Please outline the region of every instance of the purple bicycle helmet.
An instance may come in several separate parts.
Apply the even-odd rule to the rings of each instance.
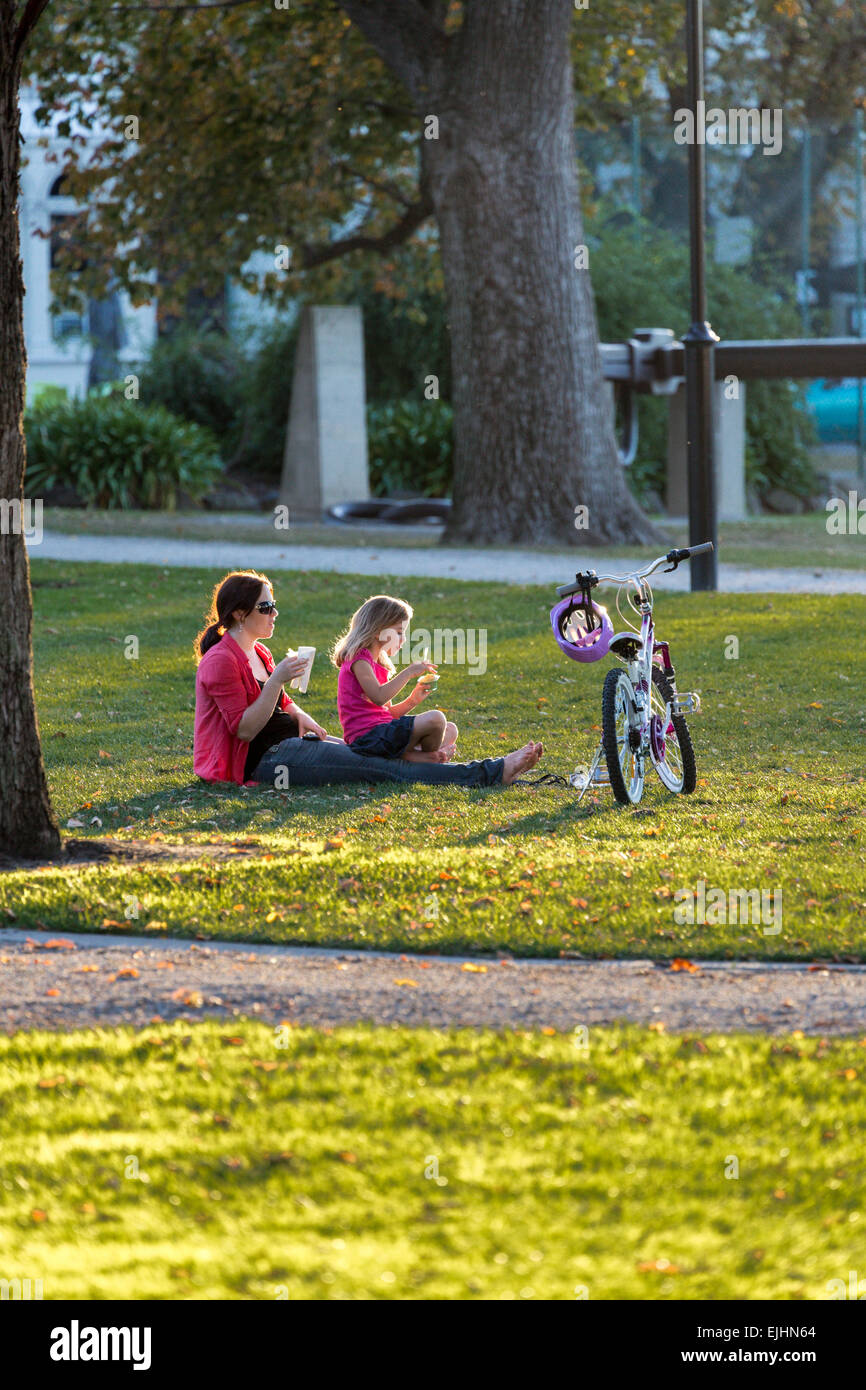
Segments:
[[[605,607],[592,602],[592,610],[597,622],[590,631],[584,607],[575,607],[573,595],[558,602],[550,614],[554,637],[561,650],[571,659],[581,662],[594,662],[607,654],[613,634],[613,627]]]

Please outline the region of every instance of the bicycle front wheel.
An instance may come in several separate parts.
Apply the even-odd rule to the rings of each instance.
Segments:
[[[623,804],[635,804],[641,800],[644,782],[644,761],[638,745],[639,735],[635,726],[638,721],[634,688],[626,672],[614,668],[606,676],[603,690],[602,713],[602,740],[611,788],[616,800]]]

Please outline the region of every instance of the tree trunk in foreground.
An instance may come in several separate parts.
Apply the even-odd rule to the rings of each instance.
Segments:
[[[603,381],[590,268],[575,268],[584,235],[577,188],[570,26],[579,20],[569,0],[473,0],[465,6],[462,28],[446,39],[436,22],[443,10],[434,0],[386,5],[349,2],[343,5],[409,88],[420,116],[438,118],[438,137],[420,140],[439,227],[452,341],[455,458],[452,519],[445,538],[478,542],[656,542],[660,538],[629,493],[616,444],[612,401]]]
[[[27,857],[58,857],[61,850],[59,830],[51,806],[40,746],[32,679],[32,612],[28,558],[18,509],[13,504],[22,502],[25,448],[22,426],[26,358],[23,331],[23,287],[17,204],[20,156],[18,95],[20,78],[22,35],[16,24],[16,5],[0,0],[0,505],[0,768],[0,852]],[[30,3],[23,12],[28,20],[46,6]]]

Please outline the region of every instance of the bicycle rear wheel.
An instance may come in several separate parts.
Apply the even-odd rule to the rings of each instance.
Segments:
[[[650,750],[653,765],[664,786],[673,793],[691,794],[696,788],[696,762],[689,730],[683,715],[674,715],[665,723],[665,707],[673,697],[673,689],[668,679],[660,669],[654,666],[652,672]]]
[[[636,744],[638,736],[633,726],[637,719],[634,687],[626,673],[618,668],[607,672],[603,689],[602,712],[602,740],[608,771],[610,785],[616,800],[623,804],[635,804],[641,800],[644,782],[644,761]]]

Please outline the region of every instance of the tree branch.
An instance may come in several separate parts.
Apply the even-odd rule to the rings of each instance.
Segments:
[[[425,191],[417,202],[411,206],[400,220],[385,233],[375,236],[356,233],[320,247],[308,245],[304,247],[300,270],[308,270],[358,250],[387,251],[407,240],[414,232],[434,211],[432,197]]]
[[[408,210],[413,209],[416,205],[411,198],[405,194],[393,180],[379,180],[367,174],[350,164],[343,164],[342,168],[347,174],[370,187],[385,194]]]
[[[340,0],[341,7],[366,37],[386,64],[404,85],[419,108],[423,109],[428,101],[435,68],[446,53],[449,41],[442,29],[436,25],[420,0]]]
[[[24,11],[17,26],[13,43],[12,57],[14,62],[18,57],[31,33],[48,4],[50,0],[27,0]]]

